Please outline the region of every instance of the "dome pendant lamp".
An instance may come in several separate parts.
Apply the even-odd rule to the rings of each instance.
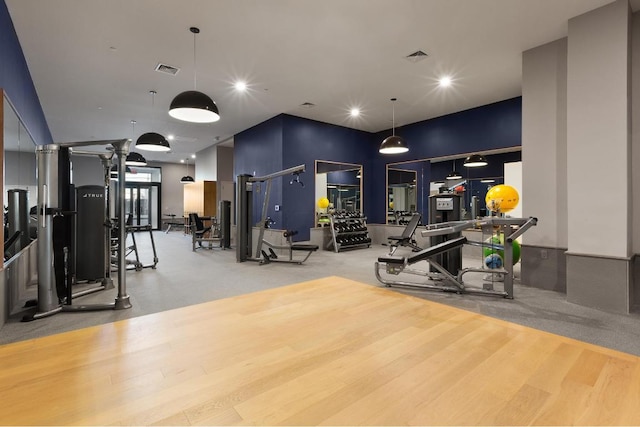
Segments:
[[[472,154],[465,159],[463,166],[468,167],[481,167],[489,165],[487,160],[483,155],[479,154]]]
[[[408,152],[409,150],[403,138],[395,135],[395,109],[393,106],[392,125],[392,135],[384,139],[379,148],[379,152],[383,154],[398,154]],[[392,97],[390,101],[394,102],[398,99]]]
[[[180,182],[183,184],[186,184],[195,182],[195,181],[193,177],[189,175],[189,160],[187,157],[186,162],[187,174],[181,178]]]
[[[190,31],[194,34],[194,90],[185,91],[177,95],[170,104],[169,115],[179,120],[196,123],[210,123],[218,121],[220,117],[218,108],[213,100],[205,94],[196,90],[197,85],[196,70],[196,35],[201,31],[196,27],[190,27]]]
[[[128,166],[146,166],[147,164],[146,159],[139,153],[132,151],[130,151],[126,158],[125,164]],[[131,120],[132,128],[132,141],[135,137],[135,128],[136,120]]]
[[[462,175],[460,173],[456,172],[455,164],[455,160],[453,160],[453,171],[449,173],[446,177],[446,180],[454,180],[461,179],[462,177]]]
[[[136,144],[136,148],[141,150],[161,152],[167,152],[171,150],[170,145],[163,135],[155,132],[149,132],[143,134],[137,139]],[[153,90],[149,92],[152,96],[152,122],[153,120],[153,116],[155,95],[157,92]]]

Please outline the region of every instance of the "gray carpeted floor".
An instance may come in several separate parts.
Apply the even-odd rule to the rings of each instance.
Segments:
[[[21,315],[13,316],[0,331],[0,343],[8,343],[153,313],[328,276],[341,276],[374,286],[382,286],[374,276],[374,263],[378,256],[386,254],[388,248],[381,246],[338,253],[323,251],[314,252],[304,265],[277,263],[261,265],[255,262],[236,263],[234,250],[191,250],[191,239],[180,231],[167,233],[155,232],[154,236],[159,258],[158,268],[127,272],[127,286],[133,307],[127,310],[72,313],[60,313],[48,318],[26,323],[20,322]],[[568,303],[564,295],[516,284],[514,300],[476,295],[461,295],[434,291],[394,290],[531,327],[634,354],[640,355],[640,316],[611,314]],[[77,299],[78,304],[113,302],[116,290],[108,290]],[[148,234],[137,235],[142,263],[150,263],[152,259]],[[479,266],[480,260],[464,259],[464,266]]]

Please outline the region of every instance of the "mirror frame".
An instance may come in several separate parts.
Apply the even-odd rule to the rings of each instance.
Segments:
[[[413,182],[415,190],[415,199],[416,213],[418,205],[417,195],[417,185],[418,173],[416,170],[408,169],[404,169],[397,167],[392,167],[389,165],[387,165],[386,172],[386,204],[387,208],[386,221],[387,224],[396,225],[401,225],[390,221],[389,215],[389,211],[392,210],[389,206],[390,202],[389,198],[390,198],[389,190],[392,188],[389,182],[389,175],[391,171],[396,171],[409,173],[413,175]],[[395,210],[392,211],[396,212]]]
[[[317,187],[318,165],[319,163],[323,163],[344,166],[347,168],[341,169],[337,169],[337,171],[355,171],[360,170],[359,186],[360,206],[361,215],[365,217],[364,210],[364,199],[363,190],[364,172],[364,168],[362,164],[351,163],[317,159],[314,162],[314,206],[313,210],[314,214],[314,227],[317,227],[318,223],[318,210],[317,203],[318,201],[316,197],[317,193]]]

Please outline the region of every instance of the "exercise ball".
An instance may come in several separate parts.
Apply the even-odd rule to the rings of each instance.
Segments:
[[[513,260],[512,265],[514,265],[520,261],[521,248],[518,241],[514,240],[512,246],[512,252]],[[502,250],[494,249],[486,246],[483,250],[483,256],[487,257],[492,254],[497,254],[504,260],[504,251]],[[504,235],[500,233],[500,236],[496,235],[492,236],[485,240],[488,243],[504,246]]]
[[[503,264],[503,261],[501,257],[496,253],[486,256],[484,262],[485,262],[485,266],[490,269],[497,269],[502,268]]]
[[[487,209],[495,213],[505,213],[510,211],[518,205],[519,199],[519,195],[516,189],[512,186],[501,184],[502,185],[497,185],[490,188],[487,193],[485,199]]]
[[[321,197],[318,201],[318,206],[320,209],[324,209],[328,207],[330,202],[329,202],[328,198],[324,197]]]

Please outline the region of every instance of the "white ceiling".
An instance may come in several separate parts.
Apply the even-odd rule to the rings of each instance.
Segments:
[[[568,19],[610,2],[604,0],[144,0],[5,0],[12,18],[55,142],[126,138],[150,131],[176,135],[171,154],[144,154],[150,160],[177,161],[278,114],[283,113],[373,132],[391,128],[391,97],[399,98],[395,105],[396,127],[521,95],[521,55],[523,51],[566,36]],[[190,124],[177,121],[166,114],[173,96],[194,86],[194,43],[189,27],[198,26],[202,32],[197,36],[197,89],[214,98],[221,112],[221,121],[211,124]],[[176,77],[153,71],[159,62],[181,68]],[[451,74],[455,84],[445,91],[437,86],[438,77]],[[404,56],[421,49],[430,57],[414,64]],[[250,91],[238,94],[233,88],[235,79],[246,80]],[[347,114],[352,106],[360,106],[362,116],[354,120]],[[299,106],[307,101],[317,105],[309,110]],[[157,91],[152,109],[151,89]]]

